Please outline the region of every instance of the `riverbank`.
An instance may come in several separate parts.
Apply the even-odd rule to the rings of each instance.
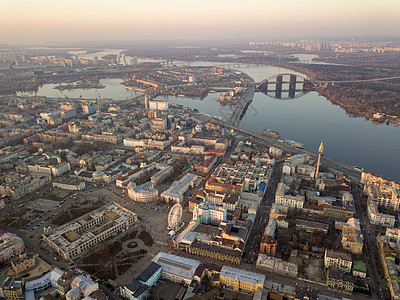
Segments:
[[[400,80],[392,81],[367,82],[357,83],[341,83],[333,85],[317,87],[315,89],[319,94],[325,97],[334,104],[338,105],[344,109],[348,114],[365,118],[371,121],[391,123],[396,125],[400,125],[400,109],[398,101],[400,97]],[[368,68],[352,66],[324,65],[312,64],[278,64],[278,66],[290,69],[294,71],[306,74],[312,81],[316,80],[321,81],[344,80],[358,80],[398,76],[400,72],[394,73],[390,70],[373,69]]]

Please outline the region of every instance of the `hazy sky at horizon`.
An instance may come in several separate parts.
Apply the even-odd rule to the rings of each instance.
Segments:
[[[400,0],[272,0],[243,0],[149,0],[143,1],[116,0],[112,1],[94,0],[0,0],[0,43],[30,43],[111,40],[204,39],[281,39],[346,36],[400,36]]]

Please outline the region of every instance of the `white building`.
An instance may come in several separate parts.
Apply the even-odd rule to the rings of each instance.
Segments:
[[[202,202],[194,208],[193,215],[193,220],[201,224],[205,224],[218,225],[222,221],[226,221],[227,219],[227,209],[221,206],[218,206],[210,202]]]
[[[129,198],[135,201],[140,202],[150,202],[156,200],[158,196],[158,190],[154,188],[154,182],[150,181],[138,186],[134,186],[136,185],[132,182],[128,183],[127,187],[127,191]]]
[[[275,147],[270,147],[269,150],[269,155],[272,157],[278,157],[282,156],[283,152],[283,150]]]
[[[52,183],[53,187],[59,188],[62,189],[76,191],[80,191],[85,189],[85,181],[81,181],[73,178],[61,178],[61,177],[53,180]]]
[[[385,226],[388,227],[393,227],[395,223],[395,217],[396,216],[387,214],[381,213],[379,211],[377,203],[371,199],[368,199],[367,204],[367,210],[369,219],[372,224]]]
[[[143,147],[144,145],[144,140],[140,140],[128,138],[126,138],[123,140],[124,146],[131,147]]]
[[[400,186],[397,182],[388,180],[370,173],[363,172],[361,177],[361,181],[364,185],[364,191],[368,196],[368,198],[377,203],[379,207],[391,208],[395,210],[400,210]]]
[[[31,174],[34,173],[47,174],[51,175],[55,177],[60,176],[67,172],[71,170],[69,162],[62,162],[60,163],[55,165],[47,164],[29,164],[28,166],[28,170]]]
[[[33,292],[37,292],[42,291],[50,287],[57,288],[58,286],[58,282],[60,278],[64,273],[65,272],[57,268],[54,268],[53,270],[47,273],[43,276],[34,280],[28,281],[25,282],[25,291],[27,292],[31,291]]]
[[[3,233],[0,237],[0,262],[9,260],[11,258],[15,255],[24,250],[25,246],[23,240],[19,237],[14,234],[10,233]]]
[[[161,266],[162,273],[162,277],[168,279],[172,281],[189,285],[193,279],[195,271],[200,264],[199,261],[183,257],[162,252],[160,252],[151,260]]]
[[[324,261],[325,268],[327,268],[332,267],[333,269],[342,271],[350,273],[351,271],[352,265],[352,261],[351,256],[345,253],[328,250],[326,248],[325,252]]]
[[[168,104],[167,100],[149,100],[149,109],[154,110],[168,110]]]
[[[116,235],[120,232],[128,229],[137,223],[137,215],[131,211],[114,202],[106,206],[100,208],[48,232],[42,235],[43,239],[50,247],[56,253],[63,258],[67,260],[78,256],[105,240]]]
[[[288,189],[285,183],[279,183],[276,191],[275,198],[275,202],[276,204],[286,206],[290,208],[297,209],[303,209],[304,201],[305,201],[305,197],[300,195],[292,195],[288,193],[287,192],[287,188]]]
[[[171,145],[171,152],[177,152],[187,154],[204,154],[205,152],[205,148],[204,146],[196,145],[192,145],[191,147],[182,145]]]
[[[88,296],[99,289],[98,283],[95,282],[91,279],[87,277],[80,275],[76,277],[75,277],[71,283],[71,289],[66,295],[66,299],[80,299]],[[79,298],[75,298],[77,294],[78,294],[79,294]],[[80,291],[77,293],[77,289],[78,290]]]
[[[184,198],[183,194],[190,188],[188,187],[193,187],[195,186],[195,182],[197,179],[197,175],[189,173],[188,173],[178,181],[174,181],[168,189],[161,194],[162,198],[167,201],[171,200],[175,203],[180,203],[182,202]]]

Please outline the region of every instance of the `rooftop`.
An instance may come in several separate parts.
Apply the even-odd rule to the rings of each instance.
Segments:
[[[169,273],[189,280],[193,280],[192,279],[197,268],[200,264],[199,261],[187,258],[166,253],[160,252],[151,260],[161,266],[163,272]]]
[[[231,267],[229,266],[223,266],[221,270],[220,276],[223,276],[236,279],[236,280],[248,282],[254,284],[260,285],[264,285],[265,277],[265,276],[261,274],[248,271]]]

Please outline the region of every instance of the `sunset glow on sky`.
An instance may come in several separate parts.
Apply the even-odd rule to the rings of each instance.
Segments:
[[[400,36],[400,0],[342,0],[328,1],[306,0],[285,0],[279,1],[257,0],[242,1],[230,0],[203,0],[199,1],[185,0],[110,1],[94,0],[17,0],[0,0],[0,43],[23,43],[46,42],[112,40],[229,39],[297,39],[318,37],[375,36]]]

